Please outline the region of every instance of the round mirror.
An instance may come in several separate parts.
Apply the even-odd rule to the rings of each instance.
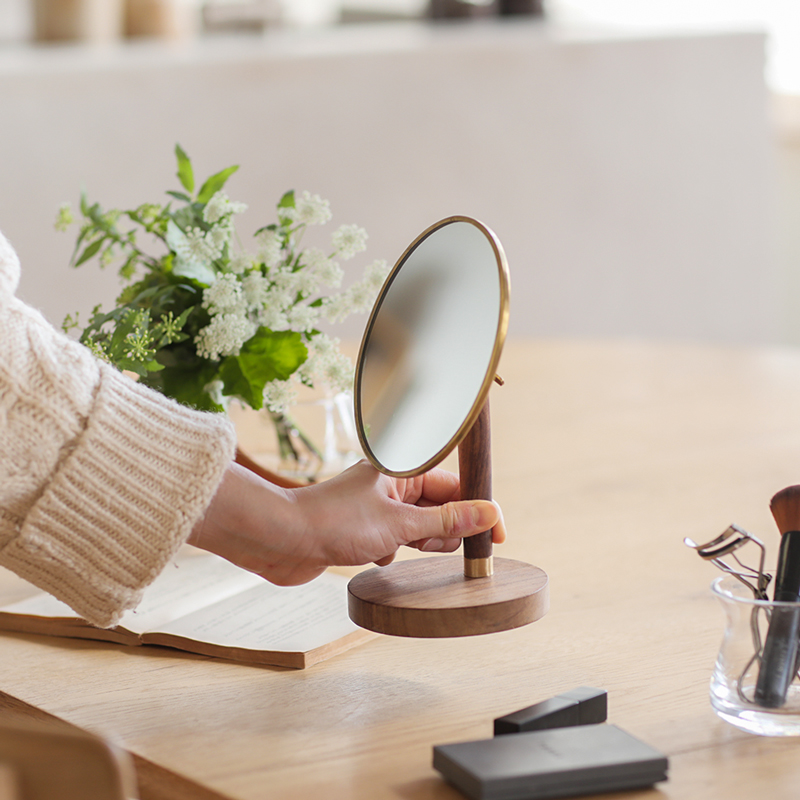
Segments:
[[[436,465],[456,447],[470,429],[484,405],[495,374],[508,324],[509,284],[506,258],[494,232],[473,218],[458,216],[445,219],[428,228],[409,246],[388,277],[375,304],[362,341],[356,369],[355,400],[358,434],[366,456],[380,471],[398,477],[418,475]]]

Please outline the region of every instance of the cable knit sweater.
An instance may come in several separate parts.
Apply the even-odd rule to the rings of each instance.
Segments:
[[[233,428],[224,416],[194,411],[136,383],[94,357],[86,348],[59,333],[37,312],[15,297],[20,268],[17,255],[0,233],[0,564],[70,605],[81,616],[99,626],[113,626],[125,610],[136,606],[145,587],[161,572],[207,507],[236,448]]]

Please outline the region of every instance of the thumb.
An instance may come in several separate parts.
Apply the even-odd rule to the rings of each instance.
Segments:
[[[411,532],[411,540],[418,542],[431,539],[440,540],[459,539],[489,530],[502,523],[502,515],[499,508],[494,502],[486,500],[467,500],[463,501],[452,501],[438,506],[420,507],[416,508],[415,523]],[[503,530],[501,541],[505,538]]]

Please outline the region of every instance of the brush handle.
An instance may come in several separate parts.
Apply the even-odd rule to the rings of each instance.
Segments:
[[[781,707],[785,702],[789,686],[794,678],[800,640],[800,604],[795,607],[777,607],[773,608],[761,659],[754,699],[760,705],[771,708]],[[781,537],[774,595],[775,602],[798,603],[800,599],[800,531],[786,531]]]

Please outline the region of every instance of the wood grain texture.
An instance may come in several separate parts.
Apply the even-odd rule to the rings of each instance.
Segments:
[[[461,559],[457,557],[434,556],[395,563],[386,567],[363,572],[351,580],[348,588],[350,617],[356,624],[373,631],[398,636],[429,638],[473,636],[518,628],[540,619],[549,609],[548,578],[542,569],[510,559],[496,559],[494,576],[475,581],[464,576]]]
[[[551,610],[535,624],[484,637],[420,639],[383,636],[304,672],[238,665],[174,652],[20,634],[0,635],[0,690],[82,728],[106,732],[163,776],[161,800],[191,796],[171,788],[169,774],[196,785],[199,798],[219,796],[239,800],[462,800],[431,767],[433,745],[491,737],[494,719],[582,685],[608,691],[608,720],[670,755],[669,780],[653,790],[610,796],[620,800],[794,800],[800,785],[799,743],[746,735],[718,719],[709,707],[708,684],[724,629],[724,614],[708,588],[717,571],[682,544],[684,536],[706,542],[734,521],[761,538],[768,549],[768,569],[774,568],[779,537],[768,501],[780,488],[800,483],[800,353],[789,349],[757,349],[634,342],[527,342],[511,339],[505,345],[501,372],[507,385],[492,392],[493,490],[502,507],[509,537],[495,555],[539,565],[550,575]],[[20,580],[0,570],[0,596],[21,597]]]
[[[222,795],[210,791],[194,782],[167,770],[135,754],[132,754],[135,776],[134,781],[137,790],[125,800],[188,800],[227,800]],[[67,733],[79,733],[81,729],[59,718],[4,693],[0,691],[0,724],[33,722],[46,725],[52,730]]]
[[[491,426],[489,402],[488,398],[476,421],[466,436],[459,445],[458,450],[459,473],[462,499],[492,499]],[[464,559],[485,559],[492,556],[492,531],[486,531],[464,539]]]

